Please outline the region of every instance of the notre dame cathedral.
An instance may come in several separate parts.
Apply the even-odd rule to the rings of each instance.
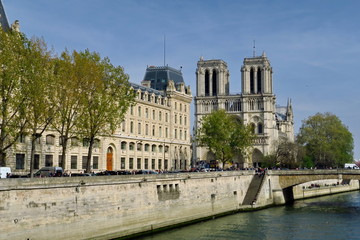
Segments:
[[[241,76],[242,90],[240,94],[230,94],[229,72],[227,68],[227,63],[222,60],[205,60],[201,57],[197,64],[196,77],[197,83],[197,90],[195,100],[195,129],[201,126],[201,119],[215,110],[221,109],[225,109],[227,113],[236,115],[242,119],[245,124],[251,124],[257,137],[252,148],[246,156],[238,156],[232,161],[239,167],[247,167],[260,166],[263,156],[270,154],[274,151],[275,144],[280,137],[287,137],[290,141],[294,141],[294,126],[292,106],[289,99],[286,107],[276,105],[276,97],[273,91],[272,67],[264,52],[261,56],[256,56],[244,59],[241,69]],[[207,148],[197,146],[195,150],[195,161],[206,161],[215,160],[213,155]]]

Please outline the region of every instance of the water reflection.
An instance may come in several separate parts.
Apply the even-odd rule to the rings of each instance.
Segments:
[[[204,240],[253,239],[275,240],[282,239],[305,239],[360,239],[360,229],[356,226],[360,219],[360,192],[347,193],[312,199],[297,201],[293,205],[271,208],[255,212],[241,213],[203,222],[188,226],[141,238],[139,239],[146,240],[154,239],[159,240],[168,240],[166,239],[179,240],[197,239]]]

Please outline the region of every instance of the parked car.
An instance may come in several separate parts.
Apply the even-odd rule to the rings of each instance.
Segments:
[[[59,177],[63,175],[63,169],[60,167],[44,167],[42,168],[33,175],[36,177]]]

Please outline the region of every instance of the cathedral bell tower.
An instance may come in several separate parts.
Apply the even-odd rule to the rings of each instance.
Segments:
[[[204,96],[223,96],[229,94],[229,72],[227,68],[227,64],[222,60],[204,60],[202,56],[197,64],[196,76],[197,84],[197,96],[201,97]]]
[[[269,61],[264,53],[259,57],[245,58],[241,69],[242,77],[242,93],[246,95],[249,94],[273,94],[272,79],[272,69]]]

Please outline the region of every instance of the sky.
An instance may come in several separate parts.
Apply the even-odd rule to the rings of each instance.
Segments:
[[[273,70],[273,83],[278,105],[286,105],[288,97],[292,101],[295,120],[295,133],[299,131],[302,121],[315,114],[329,112],[338,116],[354,136],[354,159],[360,159],[360,97],[358,93],[360,89],[360,1],[356,0],[271,0],[245,0],[102,0],[2,0],[9,22],[19,19],[21,31],[29,37],[42,37],[55,52],[60,53],[65,49],[81,51],[86,49],[100,53],[102,57],[109,57],[113,64],[122,66],[129,75],[131,82],[141,83],[148,65],[164,66],[164,35],[166,40],[165,64],[177,69],[182,68],[183,76],[186,84],[191,86],[193,96],[196,92],[196,78],[195,74],[197,62],[202,55],[206,59],[221,59],[227,62],[230,73],[230,93],[241,93],[241,78],[240,71],[244,57],[252,57],[255,40],[255,53],[260,56],[264,50],[271,63]]]

